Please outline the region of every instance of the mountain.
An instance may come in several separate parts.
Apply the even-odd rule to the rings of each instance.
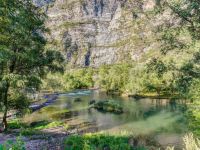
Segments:
[[[148,0],[144,1],[138,0],[66,0],[33,0],[39,6],[45,6],[48,19],[46,25],[51,31],[48,37],[49,43],[49,47],[60,50],[62,51],[66,59],[71,66],[78,66],[82,67],[87,66],[97,67],[103,64],[111,64],[120,62],[140,59],[143,55],[155,46],[152,41],[148,41],[151,34],[152,22],[147,20],[145,13],[153,9],[155,4],[154,0]]]

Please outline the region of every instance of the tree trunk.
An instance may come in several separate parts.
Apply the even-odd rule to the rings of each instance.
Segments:
[[[4,105],[5,109],[4,112],[3,119],[2,123],[4,128],[4,131],[7,131],[8,126],[7,122],[7,118],[8,106],[8,96],[9,84],[8,81],[5,89],[4,98]]]
[[[7,131],[8,126],[7,121],[7,107],[4,112],[3,121],[2,122],[4,130],[5,131]]]
[[[7,118],[8,106],[8,94],[10,85],[9,81],[6,81],[6,85],[4,93],[4,106],[5,108],[2,122],[4,129],[4,131],[7,131],[8,126],[7,122]],[[11,62],[11,64],[9,68],[10,69],[10,73],[13,73],[15,68],[16,62],[16,58],[15,56]],[[14,51],[15,54],[17,51],[18,51],[15,47],[13,51]]]
[[[161,89],[159,87],[157,90],[158,97],[160,97],[160,95]]]

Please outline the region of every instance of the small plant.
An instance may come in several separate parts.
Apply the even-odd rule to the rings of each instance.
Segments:
[[[167,147],[166,150],[174,150],[174,147]]]
[[[195,139],[192,133],[190,133],[188,134],[183,137],[184,145],[185,148],[182,150],[200,150],[200,140],[196,138]]]
[[[200,140],[194,137],[193,133],[188,133],[190,134],[186,134],[183,138],[184,146],[183,150],[200,150]],[[167,147],[166,150],[173,150],[176,148],[172,147]]]
[[[38,130],[31,128],[24,128],[20,130],[20,134],[24,136],[30,136],[38,134],[40,134],[42,133]]]
[[[83,100],[80,98],[76,98],[75,97],[74,102],[81,102]]]
[[[22,137],[18,137],[17,136],[16,141],[13,141],[9,140],[3,144],[1,145],[0,146],[0,150],[25,150],[25,144],[22,139]]]
[[[39,125],[33,128],[39,130],[52,128],[60,126],[63,126],[66,130],[68,127],[68,125],[63,122],[59,121],[53,121],[55,122],[51,122],[43,125]]]
[[[98,134],[88,134],[81,136],[77,135],[68,137],[65,142],[66,148],[66,150],[94,150],[98,149],[101,150],[105,149],[114,150],[131,150],[131,147],[128,142],[129,137],[123,137],[113,136]]]
[[[17,119],[13,119],[13,120],[8,121],[8,128],[11,129],[19,129],[23,127],[24,127],[28,126],[20,121],[22,120]]]
[[[100,111],[107,112],[120,113],[118,114],[123,113],[123,109],[119,104],[114,101],[110,100],[105,100],[107,101],[102,101],[95,103],[93,107],[98,110]]]

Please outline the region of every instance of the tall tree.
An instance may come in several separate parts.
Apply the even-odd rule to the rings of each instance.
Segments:
[[[158,0],[157,3],[157,7],[159,11],[156,11],[158,15],[163,16],[160,14],[170,14],[166,20],[166,17],[162,24],[159,24],[158,29],[158,33],[161,46],[160,45],[162,55],[161,58],[170,56],[172,60],[172,53],[176,56],[174,62],[177,64],[173,64],[173,67],[167,68],[167,71],[173,72],[173,87],[180,96],[187,98],[187,94],[189,93],[190,86],[192,85],[193,79],[200,79],[200,59],[199,55],[200,51],[199,47],[200,33],[199,34],[200,28],[200,0]],[[161,62],[166,63],[162,59]],[[157,63],[152,65],[157,66]],[[175,88],[174,87],[175,82]]]
[[[63,71],[63,67],[61,64],[63,61],[63,57],[59,52],[51,50],[46,50],[45,47],[46,41],[44,37],[45,33],[48,31],[45,27],[44,23],[46,18],[45,14],[38,8],[32,4],[31,0],[0,0],[0,101],[2,105],[2,109],[4,113],[2,122],[5,130],[7,129],[7,113],[9,109],[9,101],[12,95],[16,93],[23,94],[23,90],[27,88],[33,88],[38,89],[41,83],[41,79],[49,72]]]

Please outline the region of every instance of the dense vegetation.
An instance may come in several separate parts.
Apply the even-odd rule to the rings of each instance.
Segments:
[[[28,98],[25,92],[31,89],[39,89],[39,85],[41,84],[41,79],[49,72],[62,71],[62,65],[60,64],[63,60],[61,54],[55,51],[47,50],[45,48],[46,41],[43,35],[46,31],[44,24],[45,19],[45,15],[29,1],[13,0],[14,1],[6,0],[0,0],[0,32],[1,30],[0,39],[0,95],[1,109],[4,113],[3,118],[3,126],[6,131],[7,127],[7,112],[11,109],[16,109],[27,108],[29,103]]]
[[[105,112],[111,112],[116,113],[118,114],[123,113],[123,106],[122,108],[119,104],[114,101],[110,100],[106,100],[102,101],[99,102],[95,103],[94,103],[92,107],[100,111]]]
[[[94,135],[76,136],[72,136],[67,139],[65,143],[67,148],[73,150],[93,149],[108,149],[123,150],[121,149],[131,150],[131,146],[128,143],[128,137],[120,137],[110,136],[100,135],[96,134],[98,135]]]

